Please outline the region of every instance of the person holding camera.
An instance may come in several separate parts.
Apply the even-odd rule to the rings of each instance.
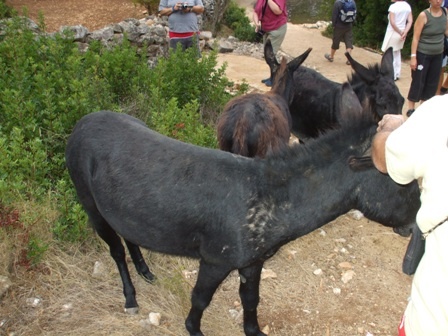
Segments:
[[[255,24],[255,31],[258,32],[263,31],[263,46],[266,42],[270,38],[272,45],[274,54],[276,55],[286,35],[287,29],[287,15],[286,0],[257,0],[254,8],[253,17],[253,21]],[[268,78],[261,81],[268,87],[272,86],[272,78]]]
[[[201,55],[199,44],[199,32],[198,19],[197,15],[204,13],[204,6],[202,0],[190,0],[187,2],[178,2],[175,0],[161,0],[159,6],[159,16],[168,16],[169,36],[170,40],[169,44],[170,48],[175,49],[179,46],[184,50],[195,45],[198,51],[198,56]]]

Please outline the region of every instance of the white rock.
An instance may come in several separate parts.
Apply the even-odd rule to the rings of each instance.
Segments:
[[[11,285],[11,282],[9,278],[5,276],[0,276],[0,297],[1,297],[6,293],[8,289]]]
[[[99,261],[96,261],[94,264],[92,276],[95,278],[103,278],[104,273],[105,271],[105,267],[103,263]]]
[[[153,325],[158,326],[160,325],[161,315],[160,313],[151,312],[150,314],[149,312],[149,317],[148,319],[150,324]]]
[[[269,335],[270,331],[270,329],[269,325],[266,325],[263,329],[262,327],[262,332],[267,335]]]
[[[315,275],[321,275],[323,273],[322,269],[318,268],[319,269],[314,270],[313,273]]]
[[[42,300],[39,298],[27,298],[26,300],[26,304],[31,307],[35,308],[39,306],[40,304],[41,306]]]
[[[236,320],[240,319],[241,318],[243,314],[243,310],[231,309],[229,309],[229,313],[232,318]]]
[[[349,271],[345,271],[342,275],[341,279],[343,283],[348,283],[351,279],[352,281],[352,279],[355,274],[356,273],[352,270],[347,270]]]
[[[270,269],[264,269],[263,267],[261,274],[261,279],[263,280],[269,278],[277,278],[277,274],[273,271]]]
[[[185,279],[189,279],[194,278],[197,274],[197,270],[190,271],[184,270],[183,273]]]
[[[333,293],[336,295],[340,295],[341,293],[341,289],[339,288],[333,288]]]
[[[353,219],[358,220],[362,219],[364,217],[363,213],[358,210],[352,210],[348,213]]]

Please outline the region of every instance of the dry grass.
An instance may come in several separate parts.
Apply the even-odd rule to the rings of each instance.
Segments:
[[[366,335],[367,330],[375,335],[395,335],[397,323],[404,309],[410,289],[410,278],[400,272],[401,260],[407,240],[392,234],[390,230],[364,219],[357,221],[343,215],[336,221],[324,227],[325,237],[318,230],[287,245],[265,264],[265,268],[274,270],[278,277],[262,280],[259,319],[262,327],[269,326],[269,335],[333,335],[337,336]],[[129,260],[130,270],[136,289],[140,310],[139,314],[132,316],[125,314],[123,310],[124,300],[121,281],[116,267],[105,245],[95,236],[87,246],[60,246],[52,244],[39,267],[28,270],[22,267],[8,268],[10,256],[7,251],[13,237],[2,237],[0,258],[2,273],[9,276],[13,284],[1,301],[0,314],[3,325],[0,329],[0,334],[35,335],[188,335],[183,324],[190,306],[189,297],[196,278],[185,279],[182,272],[197,270],[198,261],[162,255],[145,251],[145,258],[158,279],[154,285],[150,285],[137,275]],[[230,309],[239,309],[238,278],[234,271],[218,289],[202,320],[202,330],[207,335],[243,335],[240,317],[235,319],[229,314]],[[340,281],[343,270],[338,265],[342,262],[349,262],[355,272],[354,279],[346,284]],[[150,312],[162,313],[161,325],[157,327],[143,323]],[[92,275],[95,260],[104,264],[104,271],[100,279]],[[41,304],[32,308],[26,301],[30,298],[41,298]],[[317,267],[323,270],[322,275],[312,274]],[[341,288],[340,296],[333,293],[333,287]]]

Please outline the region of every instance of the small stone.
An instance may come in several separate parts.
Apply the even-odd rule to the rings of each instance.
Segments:
[[[69,310],[73,309],[73,304],[71,303],[66,303],[68,304],[65,304],[61,307],[65,310]]]
[[[340,295],[341,293],[341,289],[339,288],[333,288],[333,293],[336,295]]]
[[[151,312],[150,314],[149,312],[149,317],[148,319],[150,324],[153,325],[158,326],[160,325],[161,315],[160,313]]]
[[[242,320],[243,312],[243,310],[231,309],[229,309],[229,313],[232,319],[236,320],[237,321]]]
[[[104,272],[105,272],[105,268],[103,263],[99,261],[96,261],[94,264],[92,276],[95,278],[103,278]]]
[[[197,270],[190,271],[184,270],[183,273],[183,275],[185,279],[189,279],[194,278],[197,274]]]
[[[270,329],[269,325],[266,325],[262,330],[262,331],[264,334],[269,335]]]
[[[342,275],[341,279],[343,283],[347,283],[351,280],[352,280],[353,277],[355,273],[353,270],[349,270],[345,272]]]
[[[364,216],[362,212],[358,210],[352,210],[348,213],[353,219],[358,220],[362,219]]]
[[[270,269],[264,269],[263,267],[261,274],[261,279],[263,280],[269,278],[277,278],[277,274],[273,271]]]
[[[8,289],[11,285],[11,282],[9,278],[5,276],[0,276],[0,297],[1,297],[6,293]]]
[[[26,304],[30,307],[35,308],[39,306],[40,304],[41,306],[41,301],[43,301],[39,298],[27,298],[26,300]]]
[[[352,268],[352,264],[348,262],[342,262],[337,265],[341,268],[350,269]]]
[[[321,275],[323,273],[322,269],[318,268],[319,269],[314,270],[313,273],[315,275]]]

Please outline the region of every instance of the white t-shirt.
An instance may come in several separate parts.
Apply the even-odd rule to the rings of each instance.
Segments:
[[[407,121],[390,135],[386,143],[386,162],[389,175],[398,183],[405,184],[422,177],[421,207],[417,215],[417,222],[422,232],[426,232],[448,217],[448,95],[434,97],[422,104]],[[407,336],[439,336],[448,335],[448,221],[434,230],[426,239],[426,247],[425,252],[414,276],[411,293],[411,297],[405,312],[405,331]]]
[[[406,26],[406,24],[409,13],[411,13],[411,6],[405,1],[395,1],[389,8],[389,13],[394,13],[395,17],[395,22],[397,26],[400,30],[404,30]],[[394,31],[389,19],[388,27],[387,25],[387,31]]]

